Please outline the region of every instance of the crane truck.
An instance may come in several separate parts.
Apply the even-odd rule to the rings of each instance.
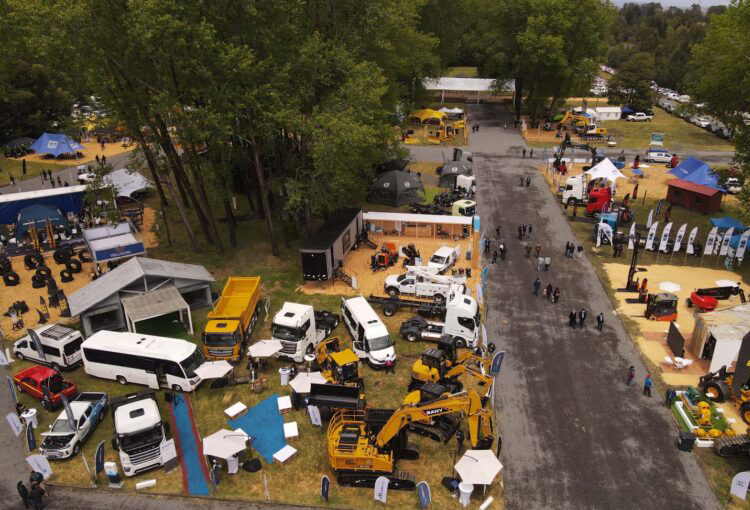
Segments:
[[[437,302],[449,301],[453,296],[466,293],[466,277],[454,277],[437,274],[434,268],[425,268],[409,267],[407,273],[400,275],[391,275],[385,278],[384,289],[389,296],[394,297],[400,294],[406,294],[421,298],[428,297]]]
[[[361,410],[342,410],[337,412],[330,421],[327,433],[327,442],[330,466],[336,471],[338,483],[343,486],[373,488],[378,477],[383,476],[389,480],[389,490],[414,490],[416,483],[415,474],[395,470],[399,459],[414,460],[420,457],[418,450],[408,442],[408,426],[418,422],[429,423],[437,417],[453,413],[463,413],[467,416],[469,442],[473,449],[491,449],[493,442],[491,412],[483,408],[480,397],[472,389],[462,393],[443,395],[430,401],[405,404],[395,410],[368,408]]]
[[[204,354],[207,360],[219,360],[238,361],[249,342],[252,331],[257,321],[260,286],[260,277],[229,277],[221,296],[215,306],[214,310],[208,313],[208,320],[202,336]]]

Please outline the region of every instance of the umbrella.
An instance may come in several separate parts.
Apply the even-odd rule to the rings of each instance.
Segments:
[[[667,292],[676,292],[681,290],[681,286],[678,284],[673,282],[667,281],[663,282],[659,282],[659,288]]]
[[[460,460],[455,464],[454,468],[461,478],[464,483],[479,485],[490,485],[503,466],[494,454],[492,450],[467,450]]]
[[[739,286],[739,284],[740,283],[729,280],[724,279],[722,280],[718,280],[715,282],[717,286],[724,287],[726,286],[735,287]]]
[[[245,450],[248,436],[241,428],[234,430],[222,429],[203,439],[202,443],[203,447],[203,454],[223,459],[227,459],[240,452]]]
[[[309,393],[311,389],[311,384],[326,384],[327,380],[323,376],[321,372],[300,372],[296,377],[289,382],[289,384],[296,393]]]
[[[219,360],[221,361],[207,362],[195,369],[195,373],[202,379],[215,379],[223,377],[233,369],[232,365],[225,360]]]
[[[262,340],[257,342],[249,347],[248,352],[249,356],[254,357],[267,357],[271,356],[277,352],[281,350],[282,347],[280,342],[277,340]]]

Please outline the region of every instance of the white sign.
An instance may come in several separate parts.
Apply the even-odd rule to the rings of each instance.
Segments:
[[[322,426],[321,416],[318,407],[313,405],[308,405],[307,408],[312,424],[316,426]]]
[[[165,463],[172,459],[176,458],[177,456],[176,448],[174,439],[171,439],[160,446],[161,452],[162,462]]]
[[[598,224],[597,237],[597,247],[601,246],[602,237],[606,237],[612,245],[612,230],[610,225],[606,223],[602,222]]]
[[[8,366],[9,364],[8,358],[6,356],[5,351],[4,353],[1,349],[0,352],[0,366]]]
[[[730,241],[734,231],[733,226],[726,231],[724,235],[719,253],[719,255],[723,256],[727,254],[728,249]]]
[[[680,228],[677,233],[673,250],[674,252],[678,252],[680,250],[682,241],[686,231],[687,225],[685,222]]]
[[[749,229],[743,233],[739,240],[738,249],[737,247],[736,257],[741,260],[744,256],[745,251],[747,245],[750,238],[750,229]]]
[[[686,253],[691,255],[694,254],[694,241],[697,236],[698,231],[698,227],[694,227],[691,231],[687,242]]]
[[[26,458],[27,463],[30,465],[33,470],[38,472],[42,474],[45,480],[49,478],[53,473],[50,465],[47,459],[43,455],[39,454],[34,454]]]
[[[709,233],[707,239],[703,255],[709,255],[713,253],[714,245],[716,241],[718,227],[713,227]]]
[[[636,224],[634,221],[631,226],[629,234],[628,247],[629,250],[633,250],[636,237]]]
[[[390,482],[389,479],[383,476],[381,476],[376,479],[374,490],[374,499],[381,502],[385,504],[387,502],[387,498],[388,486]]]
[[[653,247],[659,222],[657,221],[652,224],[648,233],[647,240],[645,248],[650,251]]]
[[[745,471],[739,473],[733,477],[732,483],[731,485],[730,494],[739,498],[745,500],[747,495],[748,489],[750,482],[750,471]]]
[[[23,430],[23,425],[22,425],[18,416],[16,413],[11,412],[6,415],[6,419],[13,431],[16,437],[20,435]]]
[[[664,227],[659,247],[659,251],[664,252],[666,251],[668,243],[670,231],[673,223],[671,222]]]
[[[647,228],[651,228],[651,227],[653,223],[653,218],[654,210],[652,209],[649,213],[649,215],[647,221]]]

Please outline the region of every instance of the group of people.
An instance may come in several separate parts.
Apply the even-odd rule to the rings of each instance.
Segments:
[[[533,231],[533,226],[530,224],[520,224],[517,229],[518,233],[518,238],[519,240],[523,240],[528,235],[530,238]],[[541,250],[541,245],[540,248]]]
[[[570,258],[574,257],[580,259],[582,258],[583,246],[580,244],[576,246],[576,244],[571,242],[566,242],[565,255],[566,257]]]
[[[502,260],[504,260],[507,252],[507,248],[504,242],[498,240],[498,247],[492,253],[492,264],[495,264],[497,262],[498,254]],[[491,249],[491,241],[489,238],[485,238],[483,242],[484,242],[484,252],[486,256],[489,256]],[[499,226],[496,232],[499,239]]]
[[[569,315],[569,326],[574,329],[578,326],[582,329],[584,328],[585,322],[588,314],[587,309],[583,308],[577,312],[574,310],[571,311]],[[603,312],[600,312],[596,317],[596,321],[597,325],[596,327],[598,331],[603,331],[603,327],[605,320]]]
[[[520,176],[520,186],[523,187],[530,187],[531,177],[529,176]]]
[[[44,485],[44,479],[42,474],[33,470],[30,476],[30,484],[28,488],[22,480],[17,483],[17,490],[22,500],[25,509],[32,508],[35,510],[43,510],[45,503],[49,498]]]
[[[63,182],[59,174],[55,179],[52,174],[51,170],[42,170],[41,177],[43,184],[49,181],[53,188],[58,187],[64,187],[62,186],[68,187],[69,185],[68,181]]]
[[[522,150],[522,158],[524,158],[526,157],[527,149],[524,147]],[[534,150],[535,149],[531,148],[529,150],[529,157],[532,158],[533,158],[533,154]]]
[[[544,297],[549,301],[553,303],[557,303],[560,295],[560,291],[558,287],[553,287],[551,283],[547,283],[549,284],[544,288],[543,293]],[[533,295],[538,296],[541,285],[541,280],[537,277],[533,283]]]
[[[650,373],[647,373],[644,379],[643,394],[648,397],[652,397],[652,389],[654,385],[653,379]],[[627,371],[626,381],[626,385],[629,386],[631,385],[635,377],[635,369],[633,365],[630,365]]]

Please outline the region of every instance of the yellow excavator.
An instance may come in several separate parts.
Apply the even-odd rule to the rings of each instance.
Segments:
[[[364,391],[364,381],[360,374],[360,361],[358,356],[349,348],[341,349],[341,340],[337,337],[331,337],[318,344],[315,351],[317,368],[328,381],[333,384],[357,386]]]
[[[408,443],[409,424],[432,421],[435,417],[455,413],[462,413],[467,416],[470,446],[476,449],[489,449],[493,444],[491,412],[483,408],[478,394],[472,390],[455,394],[450,394],[416,404],[405,404],[395,411],[370,408],[363,410],[342,410],[337,412],[330,421],[327,433],[328,452],[330,465],[337,472],[338,482],[342,486],[363,487],[374,487],[377,477],[384,476],[389,479],[389,490],[414,490],[416,483],[414,474],[395,470],[399,459],[413,460],[419,458],[419,453],[414,446]]]
[[[481,351],[464,350],[459,352],[452,338],[447,335],[438,340],[436,348],[429,348],[425,350],[421,358],[413,363],[411,381],[408,388],[410,392],[429,382],[441,384],[448,387],[452,393],[460,391],[463,385],[457,380],[459,376],[465,373],[463,369],[453,370],[462,365],[472,365],[489,367],[492,360]],[[495,350],[493,344],[491,344],[490,353]],[[476,375],[473,371],[470,375]],[[480,370],[475,373],[481,374]]]

